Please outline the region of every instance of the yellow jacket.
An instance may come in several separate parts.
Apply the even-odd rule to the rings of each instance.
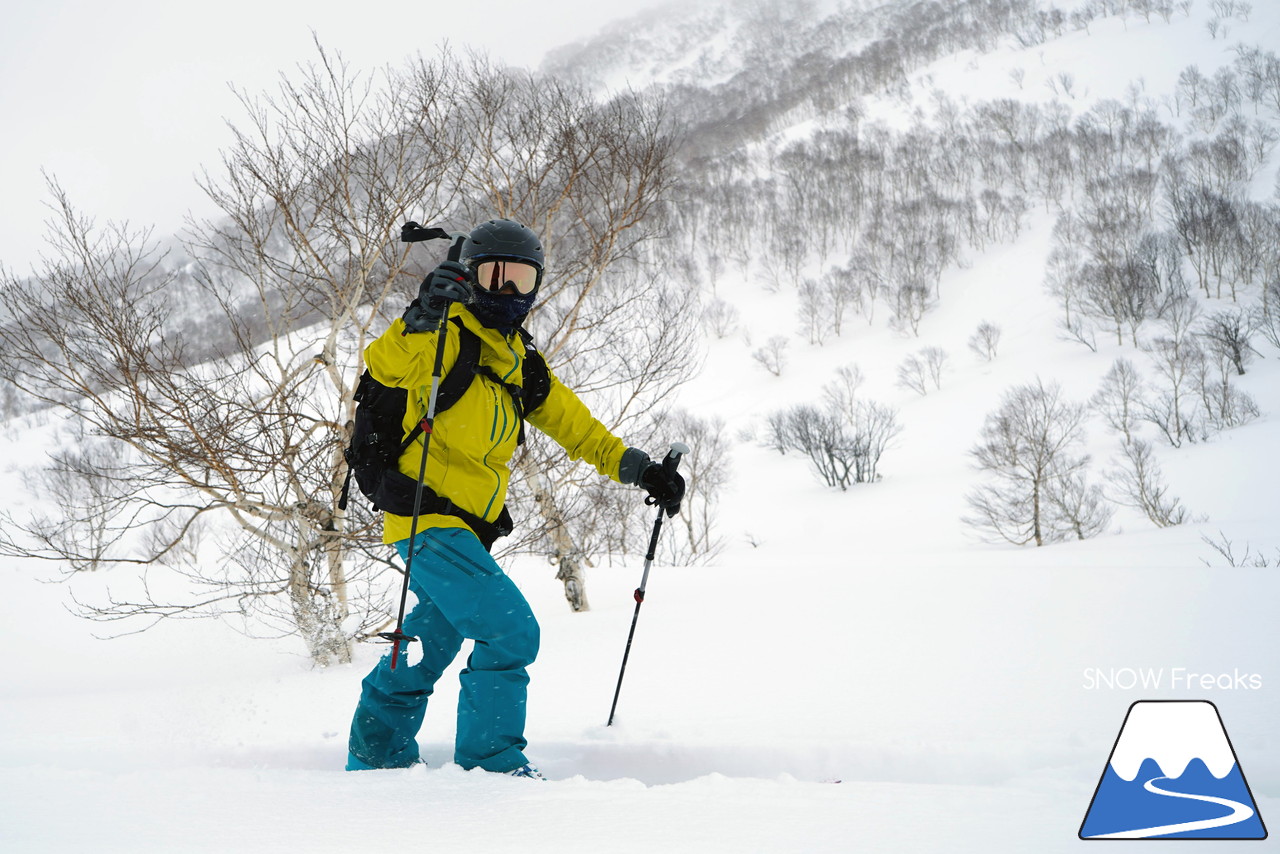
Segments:
[[[426,470],[426,485],[464,509],[488,521],[496,521],[504,505],[510,476],[509,462],[516,449],[520,424],[509,392],[486,377],[478,374],[458,402],[436,417]],[[552,374],[548,396],[536,410],[525,414],[527,421],[559,443],[572,459],[588,461],[602,474],[619,481],[620,462],[627,446],[592,415],[584,403]],[[369,372],[380,383],[407,389],[408,401],[402,427],[406,436],[427,414],[438,332],[405,333],[404,321],[396,319],[385,333],[369,345],[364,356]],[[484,326],[463,306],[455,304],[450,311],[481,339],[479,364],[490,368],[507,383],[523,386],[524,343],[517,333],[508,336]],[[387,513],[384,520],[384,543],[392,543],[410,537],[411,518]],[[421,436],[400,457],[398,471],[417,481],[424,442]],[[419,520],[418,531],[433,527],[469,527],[456,517],[425,513]],[[446,337],[443,377],[457,360],[459,345],[457,331],[451,325]]]

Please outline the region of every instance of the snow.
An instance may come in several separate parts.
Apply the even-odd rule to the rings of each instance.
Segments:
[[[711,566],[653,567],[614,727],[604,727],[640,579],[640,559],[590,572],[591,612],[570,614],[552,568],[529,558],[507,566],[542,622],[544,646],[532,670],[527,753],[552,781],[544,784],[461,770],[450,762],[457,664],[439,684],[420,737],[428,768],[345,774],[346,731],[361,679],[384,649],[366,644],[350,666],[311,670],[297,641],[248,639],[222,623],[176,622],[112,640],[66,611],[70,593],[102,584],[96,577],[55,584],[56,568],[0,560],[7,581],[0,608],[0,845],[5,852],[434,850],[596,852],[1075,851],[1076,833],[1130,703],[1143,699],[1205,699],[1216,703],[1264,820],[1280,814],[1280,632],[1274,614],[1280,595],[1280,483],[1274,461],[1280,413],[1280,352],[1268,347],[1241,383],[1263,410],[1263,418],[1203,443],[1159,451],[1165,478],[1196,516],[1193,523],[1161,531],[1134,513],[1119,513],[1112,531],[1095,539],[1024,550],[979,542],[959,521],[976,474],[967,455],[986,415],[1013,383],[1057,380],[1071,399],[1087,400],[1115,356],[1135,353],[1103,343],[1098,353],[1058,340],[1040,278],[1052,220],[1036,214],[1016,244],[995,246],[943,280],[943,301],[912,339],[853,318],[843,338],[815,348],[793,337],[782,377],[770,376],[748,357],[768,336],[792,332],[793,300],[728,271],[717,288],[737,306],[754,345],[737,336],[709,342],[706,370],[682,397],[700,413],[725,415],[730,436],[759,429],[769,410],[815,399],[838,365],[857,362],[867,376],[865,396],[899,407],[905,431],[881,463],[884,481],[836,493],[817,482],[802,461],[742,440],[733,447],[733,481],[718,512],[725,551]],[[1042,50],[1075,51],[1074,69],[1096,54],[1113,63],[1087,85],[1135,77],[1122,71],[1209,62],[1224,46],[1207,38],[1201,10],[1170,25],[1107,22]],[[53,440],[47,424],[14,422],[0,437],[0,486],[8,496],[28,496],[22,468]],[[922,397],[894,386],[896,364],[926,344],[952,355],[942,388]],[[1257,686],[1105,683],[1088,675],[1141,669],[1258,676]],[[1222,536],[1272,560],[1270,568],[1230,568],[1201,538]],[[964,345],[981,319],[1004,329],[998,358],[982,363]],[[1090,422],[1089,448],[1100,468],[1117,445],[1100,423]],[[1027,59],[1004,51],[964,61],[1005,71]],[[1250,26],[1273,27],[1280,13],[1258,2]],[[1181,45],[1176,63],[1165,55],[1166,36]],[[930,69],[940,81],[956,70],[942,64]]]
[[[629,620],[638,567],[596,571],[591,579],[595,611],[571,616],[544,565],[512,567],[544,625],[544,649],[531,672],[530,753],[553,781],[545,785],[462,771],[450,764],[455,673],[445,677],[421,737],[429,769],[344,774],[345,730],[360,678],[381,650],[366,646],[353,666],[311,672],[287,642],[249,641],[215,625],[180,624],[109,642],[93,642],[88,628],[57,609],[65,591],[21,575],[11,579],[3,608],[4,687],[0,692],[0,783],[6,815],[0,836],[5,851],[343,851],[372,842],[395,849],[418,844],[505,850],[842,851],[851,847],[908,851],[1066,850],[1129,704],[1146,692],[1083,690],[1085,667],[1164,663],[1201,671],[1237,668],[1275,678],[1274,573],[1095,567],[1087,556],[1068,569],[950,565],[921,569],[860,554],[793,557],[779,544],[751,560],[728,558],[715,568],[654,567],[614,728],[603,727]],[[1264,816],[1276,809],[1275,692],[1266,680],[1261,691],[1214,691]]]

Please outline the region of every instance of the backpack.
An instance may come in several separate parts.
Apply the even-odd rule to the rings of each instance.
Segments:
[[[345,511],[352,476],[362,494],[372,501],[374,509],[404,516],[414,516],[414,499],[418,481],[398,471],[398,459],[424,431],[425,419],[402,437],[402,424],[408,400],[408,390],[381,384],[365,369],[354,393],[356,406],[351,443],[343,452],[348,468],[338,506]],[[502,386],[511,396],[520,424],[518,443],[524,442],[524,415],[542,404],[550,392],[550,377],[546,363],[523,328],[518,329],[526,349],[523,387],[503,381],[491,368],[479,365],[481,340],[457,318],[451,318],[460,336],[457,360],[440,382],[436,398],[436,417],[449,409],[464,395],[477,375],[482,375]],[[418,513],[453,515],[470,526],[488,550],[497,538],[509,534],[514,526],[505,505],[496,521],[491,523],[459,507],[424,484]]]

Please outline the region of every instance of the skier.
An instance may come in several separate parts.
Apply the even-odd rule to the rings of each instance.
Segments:
[[[683,499],[684,480],[612,434],[571,390],[547,370],[535,409],[521,413],[523,369],[542,357],[526,345],[518,330],[539,295],[545,257],[538,237],[528,228],[509,219],[493,219],[476,227],[464,241],[459,262],[445,261],[424,280],[417,298],[365,352],[368,371],[378,382],[409,391],[402,432],[407,436],[427,411],[438,335],[426,333],[442,322],[464,327],[481,340],[476,376],[460,399],[434,421],[424,481],[429,500],[420,505],[417,534],[410,543],[411,518],[386,512],[383,537],[407,562],[414,549],[409,584],[418,601],[403,621],[403,632],[421,642],[421,660],[392,668],[392,654],[385,655],[364,680],[350,730],[347,770],[401,768],[421,763],[416,737],[436,681],[457,655],[465,638],[475,641],[465,669],[461,670],[454,761],[462,767],[543,779],[524,754],[528,665],[536,658],[540,628],[522,593],[491,557],[487,547],[501,527],[511,458],[522,435],[522,417],[560,444],[572,459],[589,461],[602,475],[646,489],[656,503],[674,513]],[[397,469],[417,481],[424,442],[420,437],[401,454]],[[457,361],[461,330],[445,338],[445,369]]]

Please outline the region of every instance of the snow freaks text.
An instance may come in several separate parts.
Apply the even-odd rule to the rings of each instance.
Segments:
[[[1140,688],[1146,690],[1199,691],[1254,691],[1263,689],[1264,682],[1261,674],[1241,671],[1238,667],[1228,672],[1202,672],[1184,667],[1130,667],[1110,668],[1090,667],[1083,670],[1083,690],[1131,690]]]

